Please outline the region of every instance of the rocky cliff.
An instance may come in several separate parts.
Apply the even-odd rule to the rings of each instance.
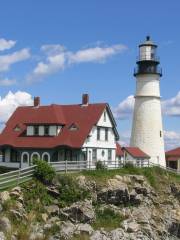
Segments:
[[[141,240],[176,239],[180,239],[180,190],[179,177],[167,173],[159,169],[155,169],[152,173],[149,169],[144,175],[134,174],[126,174],[116,171],[109,173],[104,170],[103,174],[99,171],[79,174],[65,175],[57,176],[52,185],[45,185],[35,180],[12,189],[0,193],[0,240],[11,239],[35,240],[46,239],[52,240],[65,239],[102,240],[137,239]]]

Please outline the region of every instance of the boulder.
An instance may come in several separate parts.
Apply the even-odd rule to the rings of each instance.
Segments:
[[[85,233],[89,235],[91,235],[93,232],[94,231],[92,227],[90,226],[92,225],[86,224],[78,224],[76,228],[75,234],[81,235],[79,234]]]
[[[108,233],[104,231],[100,231],[98,230],[94,232],[90,238],[90,240],[112,240],[108,235]]]
[[[92,201],[86,200],[84,201],[78,202],[73,204],[69,207],[63,208],[61,211],[61,216],[75,223],[88,223],[92,222],[95,217],[95,213],[92,205]]]
[[[46,213],[42,213],[44,214],[41,214],[41,219],[42,217],[43,222],[46,222],[48,218],[48,215]]]
[[[43,240],[44,238],[43,227],[41,225],[37,224],[32,224],[31,227],[31,232],[29,238],[29,240],[38,240],[36,239],[40,240]]]
[[[144,194],[142,195],[147,196],[150,192],[149,188],[146,187],[141,185],[142,184],[136,183],[138,184],[135,184],[134,188],[137,194]]]
[[[57,186],[47,186],[46,188],[49,194],[55,198],[60,196],[60,192],[59,191],[56,187]]]
[[[0,202],[3,203],[11,198],[10,197],[10,196],[8,191],[4,191],[0,193]]]
[[[129,239],[128,236],[128,234],[124,232],[125,231],[121,228],[117,228],[119,229],[112,230],[110,233],[110,238],[113,240],[121,240],[119,239],[124,240]]]
[[[49,205],[51,206],[47,206],[46,209],[47,213],[52,216],[58,216],[60,211],[59,212],[59,207],[56,205]]]
[[[119,181],[115,179],[111,180],[109,180],[109,185],[108,187],[103,189],[97,193],[97,201],[100,203],[112,204],[116,205],[125,204],[129,203],[130,198],[129,197],[129,193],[127,185],[122,183]]]
[[[76,226],[72,223],[69,221],[67,222],[63,222],[61,226],[60,237],[61,235],[62,239],[66,240],[71,239],[71,238],[73,235],[76,229]]]
[[[139,225],[135,222],[130,222],[129,224],[128,222],[127,231],[127,232],[132,233],[133,232],[137,232],[139,229]]]
[[[144,176],[140,175],[129,175],[130,178],[132,182],[136,182],[140,184],[143,184],[145,180]]]
[[[6,240],[5,236],[3,232],[0,232],[0,240]]]
[[[10,220],[6,217],[4,216],[5,217],[1,217],[0,220],[0,231],[9,232],[10,232],[12,227],[11,226]]]

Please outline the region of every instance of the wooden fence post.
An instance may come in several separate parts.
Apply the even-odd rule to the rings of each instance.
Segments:
[[[65,160],[65,173],[67,173],[67,160]]]

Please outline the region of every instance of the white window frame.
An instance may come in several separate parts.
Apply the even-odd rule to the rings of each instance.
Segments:
[[[46,155],[48,156],[48,164],[50,161],[50,154],[48,152],[44,152],[42,155],[42,160],[46,161],[44,159],[45,154]]]
[[[33,160],[34,155],[38,155],[39,160],[40,158],[40,154],[37,152],[33,152],[31,155],[31,163]]]

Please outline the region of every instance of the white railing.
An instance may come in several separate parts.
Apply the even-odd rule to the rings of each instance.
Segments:
[[[0,190],[6,189],[13,186],[16,186],[21,183],[31,180],[34,174],[34,172],[36,165],[29,167],[1,174],[0,175]],[[57,173],[58,172],[66,172],[79,171],[91,169],[90,170],[96,169],[96,162],[94,162],[90,164],[89,165],[87,161],[62,161],[58,162],[52,162],[50,163]],[[151,167],[156,166],[154,167],[159,167],[167,171],[175,173],[180,174],[177,170],[166,167],[164,167],[160,165],[152,163],[153,162],[146,161],[146,162],[133,166],[140,167]],[[124,166],[128,161],[124,162],[124,161],[119,162],[115,161],[110,163],[107,161],[101,163],[108,168],[106,169],[116,169],[124,167]]]
[[[168,171],[172,173],[175,173],[179,175],[180,173],[180,171],[179,171],[176,169],[171,168],[163,166],[159,164],[157,164],[150,162],[150,167],[158,167],[164,170]]]
[[[0,174],[0,190],[5,189],[9,187],[16,186],[21,183],[28,181],[33,178],[35,166],[36,165],[22,169],[17,170],[8,172],[6,173]]]

